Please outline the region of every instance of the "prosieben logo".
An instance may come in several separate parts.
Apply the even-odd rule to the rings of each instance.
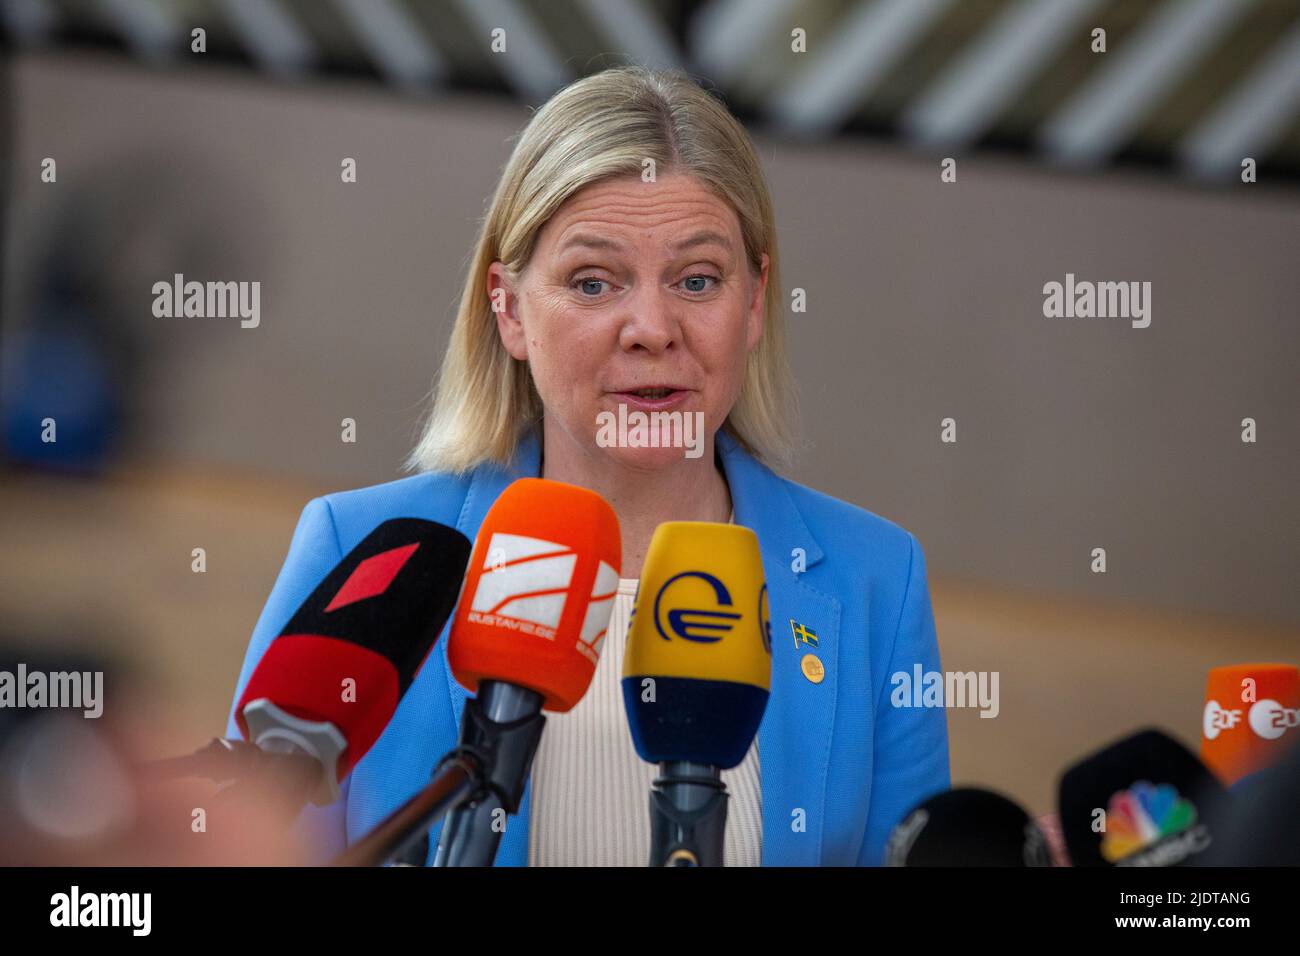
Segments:
[[[82,893],[77,885],[73,885],[68,893],[56,893],[51,898],[50,925],[56,927],[129,927],[135,936],[148,936],[151,930],[151,893]]]

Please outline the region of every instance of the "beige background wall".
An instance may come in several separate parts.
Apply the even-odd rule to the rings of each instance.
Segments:
[[[917,532],[937,572],[1051,591],[1299,620],[1297,442],[1300,202],[1294,192],[1257,187],[1205,192],[1129,174],[1087,179],[990,159],[962,160],[956,184],[941,185],[933,158],[852,142],[812,149],[759,138],[777,205],[786,286],[807,289],[810,312],[789,319],[810,449],[793,477],[896,520]],[[200,233],[222,252],[174,259],[138,248],[120,279],[134,329],[155,348],[144,381],[140,452],[315,478],[342,488],[392,478],[416,430],[420,405],[444,345],[475,223],[527,110],[522,105],[475,98],[410,101],[347,85],[291,89],[224,72],[153,73],[108,61],[21,58],[14,72],[18,217],[10,226],[11,276],[18,274],[45,215],[77,185],[136,180],[176,234]],[[174,264],[192,278],[261,280],[263,325],[243,331],[234,321],[153,318],[150,288]],[[1070,271],[1080,278],[1151,281],[1154,321],[1142,331],[1116,320],[1050,320],[1042,317],[1042,285]],[[39,184],[35,170],[44,155],[59,159],[61,185]],[[338,442],[338,422],[347,415],[360,423],[356,446]],[[1248,415],[1259,421],[1259,444],[1242,445],[1238,422]],[[1099,545],[1109,552],[1109,574],[1089,573],[1089,551]],[[358,158],[359,183],[338,182],[343,156]],[[958,444],[939,442],[939,421],[957,419]]]

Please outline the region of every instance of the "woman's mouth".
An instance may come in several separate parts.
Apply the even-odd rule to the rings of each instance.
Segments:
[[[644,411],[660,411],[672,409],[684,402],[690,391],[673,385],[658,385],[612,393],[633,409]]]

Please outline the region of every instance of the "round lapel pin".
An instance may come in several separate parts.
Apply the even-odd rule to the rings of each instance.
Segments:
[[[819,684],[824,680],[825,674],[825,669],[818,657],[812,653],[807,653],[802,657],[800,666],[803,674],[809,681],[815,684]]]

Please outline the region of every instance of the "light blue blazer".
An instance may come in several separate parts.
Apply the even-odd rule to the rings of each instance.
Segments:
[[[759,731],[763,832],[763,866],[879,865],[889,831],[914,804],[950,786],[946,718],[943,708],[899,708],[891,705],[891,674],[941,670],[922,549],[911,533],[869,512],[780,477],[749,454],[725,431],[715,438],[732,497],[736,522],[756,531],[769,589],[773,655],[771,694]],[[465,477],[433,472],[311,500],[303,511],[283,567],[254,630],[234,695],[236,702],[266,647],[327,572],[377,524],[392,517],[418,517],[455,527],[473,541],[490,506],[513,479],[540,473],[539,435],[534,430],[522,440],[511,467],[481,466]],[[455,745],[466,692],[450,677],[446,628],[382,735],[341,786],[341,798],[327,807],[308,807],[297,821],[324,860],[359,838],[426,783],[437,761]],[[527,866],[531,787],[527,788],[519,815],[508,820],[496,865]],[[803,675],[801,658],[816,653],[825,671],[824,679],[815,685]],[[795,623],[816,634],[816,646],[795,643]],[[227,735],[238,738],[232,705]]]

